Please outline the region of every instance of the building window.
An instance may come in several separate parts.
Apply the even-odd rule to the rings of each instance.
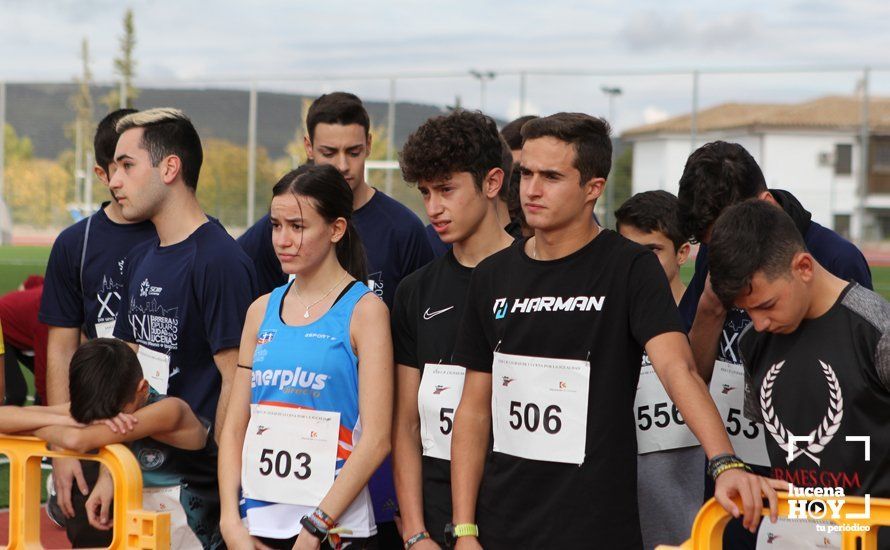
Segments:
[[[836,214],[834,217],[834,231],[844,237],[848,239],[850,238],[850,230],[851,216],[848,214]]]
[[[836,144],[835,149],[835,175],[852,175],[852,144]]]
[[[890,137],[886,136],[872,136],[870,140],[868,184],[868,189],[870,193],[878,193],[885,194],[890,193]]]

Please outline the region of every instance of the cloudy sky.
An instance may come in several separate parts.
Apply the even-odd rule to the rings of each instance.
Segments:
[[[471,68],[497,73],[487,86],[485,109],[498,117],[512,117],[519,113],[519,71],[661,72],[686,69],[876,66],[890,67],[889,1],[883,0],[728,2],[638,0],[629,2],[492,0],[345,2],[149,0],[0,0],[0,79],[11,81],[70,81],[79,71],[79,43],[84,36],[89,40],[96,80],[110,80],[124,8],[134,9],[137,31],[138,78],[140,86],[167,85],[172,79],[189,86],[238,86],[237,80],[260,78],[260,88],[312,93],[347,88],[367,98],[386,100],[390,89],[387,80],[294,81],[308,75],[381,75],[454,72],[467,76],[398,80],[398,99],[452,105],[458,95],[465,107],[480,107],[480,83],[467,74]],[[623,128],[690,110],[692,77],[685,75],[612,76],[528,76],[526,110],[541,113],[575,109],[606,116],[609,107],[601,86],[618,86],[624,91],[615,104],[616,126]],[[827,71],[823,73],[707,75],[701,77],[700,100],[702,107],[726,101],[796,101],[830,93],[852,93],[859,74]],[[872,93],[890,95],[890,71],[873,73]]]

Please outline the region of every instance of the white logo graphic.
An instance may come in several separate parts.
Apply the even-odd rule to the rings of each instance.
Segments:
[[[436,316],[440,314],[448,311],[454,308],[454,306],[449,306],[449,307],[439,310],[431,312],[429,308],[427,308],[423,315],[423,320],[429,320]]]
[[[796,436],[788,431],[781,422],[773,407],[772,398],[773,386],[785,362],[781,361],[770,368],[762,383],[760,393],[760,404],[762,409],[764,423],[770,433],[779,445],[787,452],[786,462],[790,464],[796,458],[803,454],[811,458],[819,466],[821,461],[817,456],[833,438],[840,426],[843,416],[843,395],[835,373],[831,366],[823,362],[819,361],[828,384],[829,390],[829,408],[821,423],[806,436]],[[801,447],[797,444],[805,442],[807,444]]]
[[[141,283],[139,292],[141,297],[154,296],[158,295],[163,291],[162,287],[151,286],[147,278]]]
[[[384,287],[382,271],[379,271],[369,274],[368,278],[368,282],[367,287],[372,291],[379,297],[383,298]]]
[[[140,345],[171,350],[178,349],[178,308],[167,309],[156,303],[156,300],[151,300],[143,307],[136,305],[135,299],[131,299],[129,320],[132,328],[134,337]]]
[[[326,374],[319,374],[309,370],[305,370],[301,367],[296,367],[292,370],[283,369],[267,370],[254,370],[252,373],[252,388],[263,386],[278,386],[278,389],[288,393],[287,388],[299,388],[315,390],[321,390],[325,388],[326,383],[330,376]]]
[[[116,310],[122,297],[118,291],[122,286],[103,274],[102,283],[96,295],[97,300],[99,304],[99,311],[97,315],[97,321],[115,320],[116,316]],[[114,298],[115,302],[110,301]]]
[[[494,301],[493,309],[496,319],[502,319],[508,314],[518,313],[551,312],[592,311],[590,310],[602,311],[604,304],[605,296],[575,296],[565,297],[542,296],[533,298],[515,299],[508,311],[508,304],[506,298],[499,298]]]
[[[123,273],[125,263],[125,259],[123,259],[118,262],[119,273],[122,275]]]

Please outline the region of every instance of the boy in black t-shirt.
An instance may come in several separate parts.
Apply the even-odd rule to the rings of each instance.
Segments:
[[[658,544],[680,544],[688,538],[695,517],[703,501],[704,483],[701,465],[704,461],[704,453],[655,374],[648,357],[644,355],[634,406],[634,415],[637,425],[638,458],[638,495],[641,530],[645,549],[650,550]],[[680,268],[688,258],[690,246],[680,227],[677,198],[668,192],[659,190],[639,193],[627,200],[615,213],[617,231],[624,237],[653,251],[664,269],[675,302],[679,302],[686,288],[680,277]]]
[[[815,260],[793,222],[781,209],[762,201],[749,201],[726,209],[714,226],[710,247],[711,286],[722,303],[745,309],[752,321],[739,340],[746,378],[745,414],[764,425],[772,477],[799,486],[842,489],[844,495],[890,496],[890,303],[858,283],[845,281],[831,274]],[[790,538],[792,534],[779,532],[783,524],[769,527],[770,534]],[[890,538],[882,539],[882,548],[890,547]],[[851,437],[868,437],[868,442],[847,439]]]
[[[561,113],[529,122],[523,128],[520,196],[528,224],[535,229],[535,236],[487,258],[474,270],[453,360],[467,369],[462,397],[454,421],[452,456],[453,535],[459,548],[637,548],[641,547],[636,495],[636,444],[633,403],[644,347],[663,385],[712,460],[718,500],[737,517],[740,513],[729,497],[742,497],[746,525],[753,530],[760,520],[761,494],[775,496],[766,479],[743,472],[744,464],[730,455],[733,451],[705,386],[695,372],[692,356],[664,272],[652,252],[596,225],[591,212],[604,187],[612,159],[609,129],[604,121],[579,113]]]
[[[502,153],[506,148],[492,119],[478,112],[457,111],[427,121],[410,136],[401,153],[401,164],[404,180],[418,184],[431,224],[443,242],[453,245],[444,255],[405,278],[397,290],[392,316],[397,388],[393,440],[393,457],[396,487],[402,521],[402,537],[406,545],[417,550],[434,548],[444,544],[445,525],[451,521],[450,435],[454,412],[459,401],[464,375],[463,368],[450,364],[472,270],[482,259],[509,246],[513,239],[504,229],[498,214],[498,195],[504,180]]]

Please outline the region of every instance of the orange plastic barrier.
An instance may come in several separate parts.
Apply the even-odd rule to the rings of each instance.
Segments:
[[[8,456],[10,468],[10,516],[8,550],[31,549],[41,548],[40,531],[41,457],[67,457],[99,461],[112,475],[115,484],[114,511],[114,534],[110,549],[165,550],[170,549],[170,513],[151,512],[142,510],[142,480],[141,471],[133,454],[123,445],[110,445],[99,450],[98,454],[85,455],[64,451],[49,450],[44,441],[33,437],[0,435],[0,453]]]
[[[692,529],[691,538],[679,546],[658,545],[655,550],[717,550],[722,548],[722,538],[724,528],[731,516],[712,498],[703,505],[695,519]],[[839,518],[832,521],[838,525],[846,525],[871,526],[870,531],[840,531],[843,550],[877,550],[877,526],[890,526],[890,499],[872,498],[870,500],[869,518],[865,519],[855,519]],[[864,497],[845,496],[843,509],[845,514],[863,514],[866,510]],[[788,517],[790,510],[787,493],[778,493],[779,499],[778,517]],[[768,522],[769,508],[765,506],[763,511],[765,518],[761,521]],[[808,498],[794,495],[793,499],[798,500]],[[741,510],[741,500],[736,500],[737,507]]]

